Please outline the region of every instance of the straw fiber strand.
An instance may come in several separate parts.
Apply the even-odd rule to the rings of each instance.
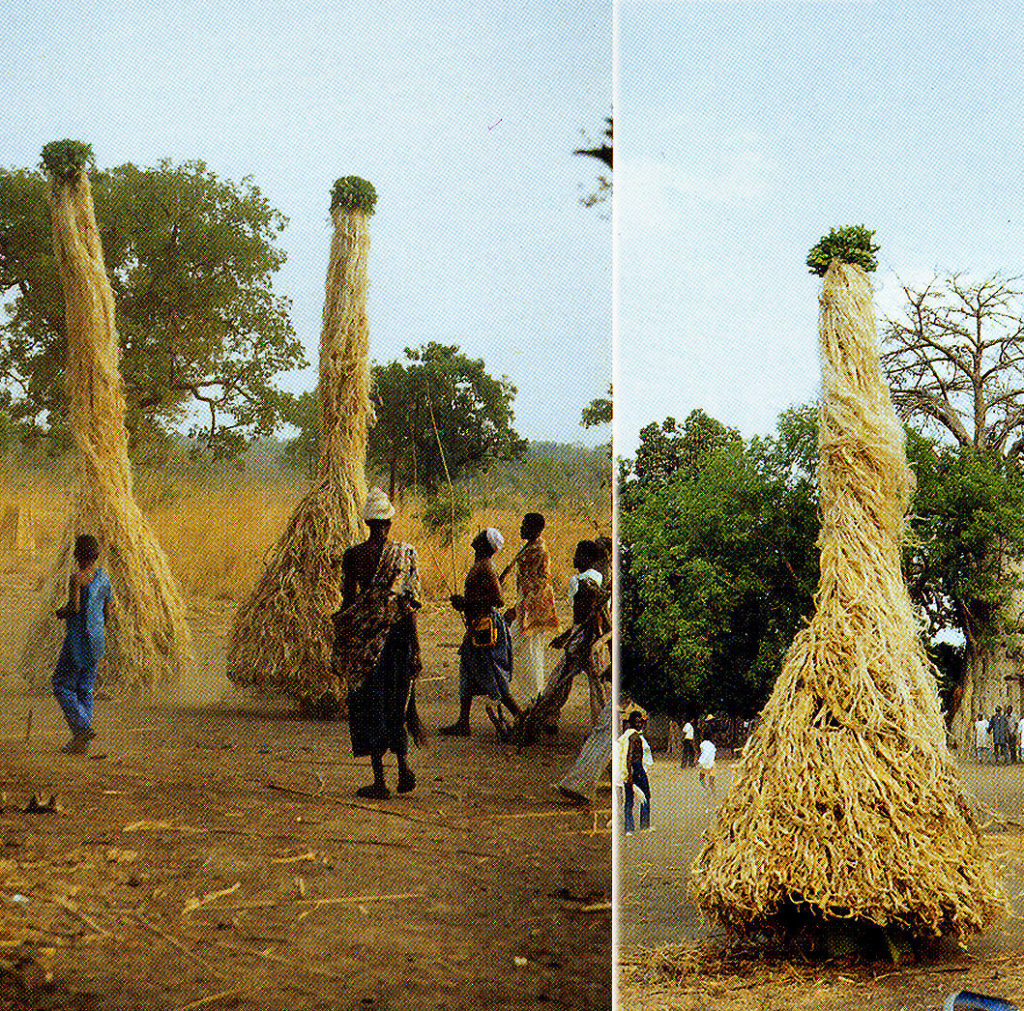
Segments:
[[[326,287],[320,358],[321,443],[317,476],[274,549],[261,580],[236,615],[228,654],[227,675],[232,681],[267,693],[290,695],[306,706],[330,712],[344,709],[344,695],[331,667],[332,628],[330,618],[341,602],[341,559],[345,549],[363,540],[361,514],[366,495],[365,463],[368,425],[371,421],[368,324],[366,311],[368,238],[367,217],[362,211],[340,208],[333,210],[334,230]]]
[[[693,885],[699,905],[736,934],[787,923],[794,909],[806,916],[862,920],[924,936],[964,936],[1009,911],[996,870],[983,851],[979,828],[946,746],[935,681],[919,637],[920,630],[900,569],[900,552],[914,481],[905,458],[904,437],[880,370],[870,285],[862,268],[835,261],[826,273],[821,296],[820,339],[823,374],[819,478],[822,499],[821,574],[813,618],[792,643],[776,684],[693,869]]]
[[[176,682],[191,655],[191,640],[183,603],[164,554],[134,499],[124,420],[125,404],[120,374],[114,303],[104,264],[87,175],[81,173],[70,181],[54,182],[50,192],[55,251],[65,297],[68,353],[65,383],[70,409],[70,427],[80,453],[80,481],[73,510],[63,533],[44,597],[44,608],[33,624],[19,665],[28,682],[39,685],[52,673],[63,634],[63,622],[52,613],[66,601],[73,543],[77,534],[92,533],[100,542],[101,562],[106,568],[114,590],[106,653],[98,669],[101,684],[135,689]]]

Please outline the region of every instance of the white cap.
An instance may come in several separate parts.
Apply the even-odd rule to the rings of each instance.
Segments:
[[[380,488],[373,488],[368,494],[364,508],[364,521],[382,521],[389,520],[395,515],[395,509],[385,493]]]
[[[504,537],[498,529],[493,527],[489,527],[485,529],[484,534],[486,539],[493,549],[495,553],[499,552],[502,548],[504,544]]]

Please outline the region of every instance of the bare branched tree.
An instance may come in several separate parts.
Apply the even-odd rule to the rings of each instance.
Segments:
[[[883,365],[888,377],[894,403],[904,420],[918,417],[951,435],[959,445],[1018,459],[1024,446],[1024,308],[1018,301],[1023,293],[1014,284],[1019,279],[994,276],[979,282],[969,282],[961,275],[952,275],[941,284],[937,279],[919,290],[904,286],[907,303],[905,320],[889,320],[885,331]]]
[[[995,275],[976,282],[956,273],[940,281],[937,277],[922,288],[903,287],[907,302],[903,319],[887,321],[883,342],[882,363],[888,378],[893,402],[904,421],[915,419],[966,450],[999,457],[1018,466],[1024,453],[1024,305],[1017,279]],[[966,585],[962,593],[945,590],[967,643],[966,676],[958,691],[952,729],[964,748],[973,746],[973,719],[1009,702],[1020,712],[1022,702],[1021,642],[1024,631],[1024,559],[1017,558],[1006,531],[995,530],[996,548],[974,562],[993,569],[1002,585],[999,601]]]

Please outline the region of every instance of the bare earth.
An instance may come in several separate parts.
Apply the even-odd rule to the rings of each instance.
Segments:
[[[676,1009],[772,1011],[799,1008],[847,1011],[851,1007],[902,1011],[938,1009],[949,992],[961,989],[1001,996],[1024,1005],[1024,849],[1022,802],[1024,766],[998,767],[969,764],[962,767],[964,786],[1006,823],[989,826],[988,845],[1006,863],[1005,881],[1017,917],[960,946],[946,941],[920,957],[897,964],[842,960],[813,964],[754,956],[722,958],[722,937],[703,918],[687,894],[688,869],[700,850],[701,837],[711,818],[711,807],[698,785],[696,769],[680,770],[678,762],[660,758],[652,769],[653,831],[624,838],[619,863],[619,1011]],[[719,798],[732,778],[733,763],[717,762]]]
[[[611,863],[608,812],[573,809],[550,787],[572,763],[586,733],[584,685],[577,686],[557,738],[517,753],[501,746],[482,708],[475,710],[471,740],[431,737],[428,750],[409,753],[419,781],[413,793],[386,801],[360,801],[354,790],[371,779],[368,761],[352,759],[347,724],[302,721],[288,703],[241,698],[222,676],[231,605],[194,600],[190,617],[200,659],[197,676],[177,697],[146,705],[118,700],[97,701],[92,755],[84,757],[57,754],[68,735],[55,701],[6,678],[0,722],[0,1008],[287,1008],[438,1009],[609,1008],[611,1001]],[[425,664],[419,706],[428,731],[455,719],[459,627],[451,609],[427,606],[421,626]],[[35,570],[22,564],[4,572],[0,604],[17,622],[7,630],[9,649],[36,605]],[[59,812],[26,813],[32,795],[57,796]],[[598,807],[608,808],[609,793],[598,793]]]

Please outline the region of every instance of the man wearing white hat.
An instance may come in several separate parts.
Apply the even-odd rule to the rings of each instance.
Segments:
[[[469,716],[473,697],[483,695],[496,702],[504,703],[515,718],[522,714],[509,689],[513,660],[510,634],[500,610],[504,603],[501,587],[490,560],[504,545],[504,538],[496,528],[491,527],[479,532],[471,542],[476,560],[466,576],[464,595],[452,595],[451,604],[463,613],[466,624],[466,634],[460,648],[460,713],[456,724],[439,729],[439,733],[448,736],[470,736]],[[501,732],[502,724],[499,705],[497,714],[488,707],[488,714]]]
[[[396,757],[399,772],[397,790],[402,794],[415,788],[416,779],[407,762],[407,728],[418,745],[424,740],[415,705],[414,682],[422,667],[415,613],[421,604],[416,550],[409,544],[388,540],[394,508],[382,490],[373,488],[367,498],[363,515],[371,534],[366,542],[348,549],[343,556],[343,607],[333,617],[335,638],[332,656],[335,673],[348,688],[349,725],[354,756],[370,756],[375,782],[356,790],[359,796],[381,799],[391,796],[384,779],[383,756],[390,749]]]

